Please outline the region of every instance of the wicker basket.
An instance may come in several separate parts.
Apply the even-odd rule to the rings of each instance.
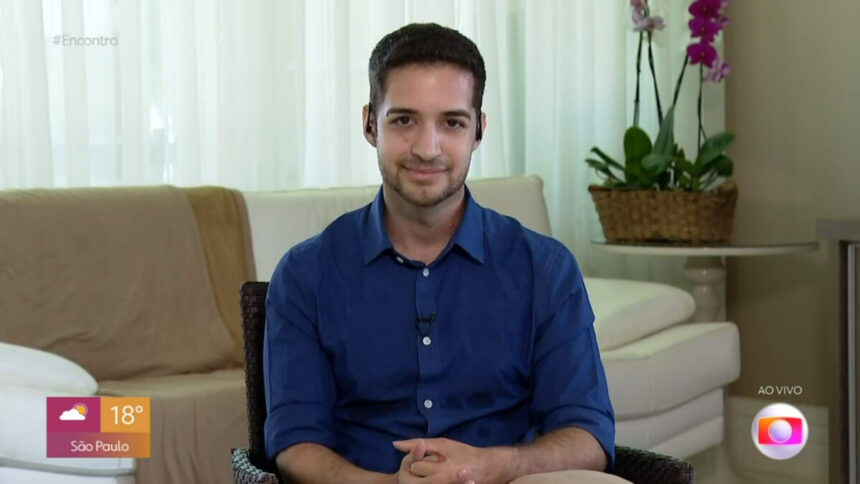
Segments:
[[[588,186],[596,207],[607,242],[708,244],[728,242],[731,235],[733,217],[738,193],[734,183],[728,181],[712,192],[667,191],[647,190],[615,190],[596,185]]]

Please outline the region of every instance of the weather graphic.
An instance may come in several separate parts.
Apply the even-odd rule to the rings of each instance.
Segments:
[[[46,457],[126,457],[145,458],[150,457],[150,399],[146,397],[46,397]]]
[[[85,420],[88,411],[87,406],[83,403],[78,402],[74,404],[72,408],[65,411],[60,415],[59,419],[65,421],[80,421]]]

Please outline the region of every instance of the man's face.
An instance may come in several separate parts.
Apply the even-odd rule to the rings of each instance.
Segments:
[[[423,207],[432,207],[462,191],[470,164],[471,153],[480,144],[475,138],[477,116],[472,105],[473,79],[471,73],[451,64],[438,63],[426,65],[412,64],[393,69],[388,73],[384,98],[375,113],[378,118],[373,133],[364,133],[369,142],[377,148],[379,166],[384,184],[411,205]]]

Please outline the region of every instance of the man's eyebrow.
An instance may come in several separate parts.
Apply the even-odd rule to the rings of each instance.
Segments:
[[[413,115],[418,114],[418,111],[410,108],[393,107],[386,111],[386,117],[394,115]],[[445,111],[442,114],[449,117],[463,117],[471,120],[471,111],[460,109]]]
[[[392,107],[386,112],[386,116],[398,115],[409,114],[417,114],[417,110],[406,108]]]
[[[471,119],[471,112],[472,111],[459,109],[460,110],[456,110],[446,111],[442,113],[446,116],[460,117],[464,117],[468,119]]]

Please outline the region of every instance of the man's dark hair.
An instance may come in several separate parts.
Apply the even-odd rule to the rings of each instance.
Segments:
[[[370,113],[376,115],[375,109],[381,105],[386,86],[387,73],[392,69],[409,64],[451,63],[468,71],[473,75],[473,105],[475,109],[477,122],[476,139],[481,139],[481,112],[482,100],[486,79],[486,73],[483,59],[476,45],[469,39],[455,30],[432,23],[412,23],[388,34],[378,42],[371,54],[368,67],[370,90],[370,103],[366,130],[371,130]]]

